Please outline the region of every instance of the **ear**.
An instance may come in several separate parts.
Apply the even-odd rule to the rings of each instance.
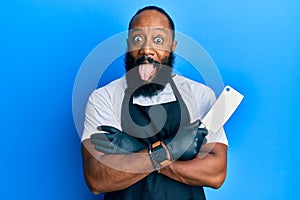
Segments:
[[[174,52],[176,48],[177,44],[177,41],[175,39],[172,44],[171,50],[173,51],[171,52]]]

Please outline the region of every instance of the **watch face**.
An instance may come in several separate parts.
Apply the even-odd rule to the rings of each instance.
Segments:
[[[154,148],[152,154],[153,154],[153,158],[158,162],[160,163],[166,160],[168,160],[167,153],[165,149],[163,148],[161,144],[160,145]]]

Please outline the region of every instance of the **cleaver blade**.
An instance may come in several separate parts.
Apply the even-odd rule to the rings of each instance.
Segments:
[[[218,98],[214,104],[202,120],[202,125],[201,123],[200,127],[204,127],[210,131],[214,133],[215,133],[223,127],[223,126],[228,120],[237,108],[241,102],[244,97],[243,95],[229,86],[226,86],[223,90]]]

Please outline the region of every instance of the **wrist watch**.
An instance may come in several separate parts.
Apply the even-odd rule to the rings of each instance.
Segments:
[[[159,142],[156,142],[151,145],[151,150],[150,148],[149,153],[151,153],[153,160],[159,164],[159,165],[163,165],[164,164],[168,161],[170,161],[170,155],[168,150],[166,146],[162,141],[157,141]]]

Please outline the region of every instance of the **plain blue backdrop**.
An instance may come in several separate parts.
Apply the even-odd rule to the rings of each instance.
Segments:
[[[72,94],[75,77],[83,61],[92,49],[110,36],[126,30],[130,18],[138,8],[148,5],[158,5],[167,10],[175,21],[176,29],[192,38],[204,47],[218,67],[225,83],[232,86],[245,95],[243,102],[225,127],[229,141],[228,164],[227,178],[223,186],[218,190],[206,188],[207,198],[211,200],[222,199],[238,200],[257,199],[300,199],[300,192],[298,188],[299,170],[298,141],[300,140],[298,128],[299,103],[295,100],[299,98],[300,34],[300,2],[296,0],[251,0],[242,1],[236,0],[164,1],[70,0],[14,0],[0,2],[0,56],[1,60],[0,85],[1,102],[0,106],[1,140],[0,191],[1,199],[79,199],[101,199],[102,195],[98,196],[92,195],[85,184],[82,168],[79,137],[74,125],[72,113]],[[113,71],[107,74],[115,75]]]

